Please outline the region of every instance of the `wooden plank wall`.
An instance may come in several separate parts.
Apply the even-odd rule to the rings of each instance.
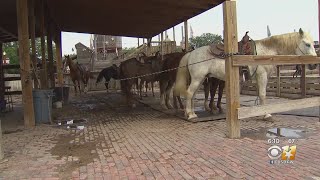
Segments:
[[[294,78],[291,76],[282,76],[280,79],[280,97],[290,98],[294,99],[301,98],[300,77]],[[307,97],[314,96],[320,96],[320,78],[318,77],[306,77],[306,93]],[[256,88],[256,84],[250,81],[248,81],[241,84],[241,94],[250,95],[257,95]],[[276,96],[277,94],[277,77],[271,77],[268,82],[267,91],[267,96]]]

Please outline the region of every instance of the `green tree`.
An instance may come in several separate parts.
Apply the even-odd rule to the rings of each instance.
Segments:
[[[10,64],[19,64],[18,47],[18,42],[10,42],[8,43],[4,43],[3,46],[3,50],[6,54],[6,55],[10,60]],[[40,38],[36,38],[35,42],[36,46],[36,57],[40,59],[42,58],[41,49],[41,40]],[[53,43],[53,58],[55,62],[56,56],[56,50],[55,43]],[[46,43],[45,41],[45,46],[46,52],[45,50],[46,55],[46,59],[48,59],[48,55],[47,50]],[[31,40],[30,42],[30,53],[31,51]]]
[[[17,42],[12,42],[8,43],[4,43],[3,46],[3,51],[10,60],[10,64],[19,64],[18,51],[18,47]]]
[[[122,53],[128,53],[129,54],[135,51],[137,49],[134,47],[127,48],[129,47],[125,47],[122,49]]]
[[[222,36],[220,35],[209,33],[205,33],[200,36],[197,36],[189,39],[190,43],[190,45],[195,46],[193,47],[197,48],[211,44],[215,44],[221,42],[222,40]]]

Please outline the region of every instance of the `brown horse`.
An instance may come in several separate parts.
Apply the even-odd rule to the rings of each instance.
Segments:
[[[146,56],[143,52],[142,54],[141,52],[142,56],[140,56],[140,61],[141,59],[144,63],[145,64],[143,68],[140,68],[139,72],[140,72],[139,74],[143,75],[147,74],[151,74],[157,72],[159,72],[161,69],[161,56],[159,51],[153,56]],[[140,77],[140,85],[139,87],[140,97],[142,100],[142,87],[145,82],[146,91],[147,93],[148,83],[151,83],[151,85],[153,97],[155,96],[154,91],[154,82],[158,81],[158,77],[159,77],[156,73],[155,75],[143,76],[145,77]]]
[[[165,55],[164,58],[162,67],[162,71],[167,71],[162,73],[161,73],[159,78],[160,80],[160,103],[163,109],[169,109],[173,108],[170,102],[170,93],[176,79],[176,74],[177,70],[174,68],[178,68],[181,59],[185,54],[185,52],[175,52],[177,53],[173,53]],[[180,96],[175,96],[177,95],[173,94],[174,108],[178,110],[177,100],[179,101],[180,109],[184,109]]]
[[[203,82],[205,94],[205,98],[204,105],[206,110],[213,113],[215,110],[219,109],[219,113],[223,113],[223,110],[221,106],[221,100],[223,95],[223,91],[225,86],[225,81],[223,81],[213,77],[209,77]],[[218,92],[218,96],[217,107],[214,103],[214,99],[216,91],[219,86]],[[208,103],[209,90],[210,92],[210,101],[208,106]]]
[[[70,56],[68,55],[64,57],[66,58],[65,64],[70,67],[70,76],[73,82],[75,90],[75,93],[77,93],[77,84],[79,89],[80,95],[81,93],[81,80],[84,84],[84,93],[88,92],[87,91],[87,85],[90,78],[94,78],[91,74],[90,70],[85,66],[77,63],[73,62],[73,59],[76,59],[76,57],[74,58],[70,58]]]
[[[119,69],[120,67],[120,72],[119,76],[121,80],[121,88],[122,92],[126,95],[126,100],[128,105],[136,106],[133,104],[132,103],[132,97],[131,90],[133,85],[136,84],[136,87],[138,87],[138,78],[134,78],[135,77],[139,76],[139,69],[145,65],[139,61],[135,58],[131,58],[121,63]],[[126,79],[128,78],[132,78],[134,79]]]

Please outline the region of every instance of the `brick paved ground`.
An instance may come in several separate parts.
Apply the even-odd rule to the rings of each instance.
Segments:
[[[292,116],[274,116],[274,123],[255,119],[241,121],[242,132],[244,137],[240,139],[226,139],[226,124],[224,120],[198,123],[191,123],[174,117],[170,117],[140,104],[136,109],[132,110],[118,104],[123,102],[120,95],[106,95],[102,93],[94,93],[81,98],[77,98],[65,108],[55,113],[55,118],[85,118],[89,121],[84,130],[74,130],[48,125],[41,125],[32,129],[3,134],[6,160],[0,163],[0,179],[103,179],[313,179],[320,178],[320,152],[320,125],[317,118],[307,118]],[[270,147],[265,139],[260,138],[256,132],[262,128],[275,127],[280,126],[305,128],[311,133],[306,139],[298,139],[296,160],[290,165],[270,165],[266,150]],[[282,141],[281,145],[288,145]]]

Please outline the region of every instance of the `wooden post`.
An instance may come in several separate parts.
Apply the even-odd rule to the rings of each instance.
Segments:
[[[1,124],[1,119],[0,122],[0,160],[4,159],[4,155],[3,148],[2,149],[3,146],[2,135],[2,131],[1,127],[2,129]]]
[[[163,60],[163,52],[164,54],[163,47],[164,49],[163,42],[163,31],[161,34],[161,60]]]
[[[37,75],[37,63],[36,52],[35,35],[35,24],[36,26],[35,19],[35,4],[34,0],[29,0],[29,21],[30,29],[31,45],[32,53],[31,53],[33,72],[34,84],[34,88],[37,89],[39,88],[39,83]]]
[[[0,57],[0,109],[3,108],[5,108],[5,88],[4,90],[5,86],[4,78],[3,65],[3,45],[1,41],[0,43],[0,54],[1,52]]]
[[[319,25],[318,29],[319,31],[318,30],[319,42],[318,40],[319,47],[320,49],[320,0],[318,0],[318,27]],[[320,65],[318,65],[318,73],[320,77]],[[319,123],[320,121],[320,105],[319,107]]]
[[[232,62],[232,58],[227,56],[225,65],[226,73],[225,79],[226,81],[226,97],[227,107],[226,116],[228,136],[230,138],[240,138],[240,122],[238,119],[238,113],[236,109],[240,107],[239,92],[239,67],[233,67]],[[234,53],[238,51],[237,23],[236,4],[236,0],[226,0],[223,5],[224,29],[224,44],[225,44],[224,48],[226,53]]]
[[[95,56],[94,54],[95,61],[98,61],[98,56],[97,43],[97,37],[99,36],[95,35],[94,36],[94,50]]]
[[[305,98],[306,96],[306,67],[305,65],[301,65],[302,70],[300,80],[301,97],[301,98]]]
[[[175,27],[173,27],[173,41],[175,41]]]
[[[56,46],[56,61],[57,71],[57,75],[58,83],[59,87],[63,87],[63,72],[62,57],[61,40],[61,32],[59,29],[56,34],[55,42]]]
[[[46,55],[45,35],[45,25],[44,8],[44,1],[39,1],[40,5],[39,6],[39,11],[40,23],[40,27],[41,45],[41,51],[42,61],[40,77],[41,81],[41,89],[47,89],[48,87],[48,79]]]
[[[278,64],[277,69],[277,97],[280,97],[281,95],[281,82],[280,71],[280,67]]]
[[[187,21],[184,21],[184,28],[185,34],[184,32],[185,36],[185,48],[186,52],[187,52],[189,48],[188,35],[188,25]]]
[[[21,73],[21,78],[23,102],[24,114],[24,123],[25,127],[31,127],[35,126],[35,121],[33,101],[32,87],[32,83],[30,70],[30,66],[29,43],[29,38],[28,15],[28,1],[22,0],[16,0],[17,12],[18,37],[19,43],[19,54]]]
[[[47,30],[47,47],[48,55],[49,65],[48,69],[50,82],[50,86],[48,87],[53,88],[55,85],[55,81],[53,67],[54,69],[53,64],[53,53],[52,36],[52,32],[51,25],[52,24],[48,23]]]

